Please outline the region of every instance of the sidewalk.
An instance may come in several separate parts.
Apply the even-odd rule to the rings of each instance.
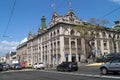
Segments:
[[[99,66],[105,63],[103,62],[99,63],[91,61],[87,62],[89,63],[78,63],[78,66]]]
[[[84,66],[99,66],[103,64],[105,63],[90,63],[89,65],[89,63]]]
[[[78,63],[78,66],[99,66],[103,64],[104,64],[104,62],[98,63],[94,61],[92,60],[94,59],[88,59],[87,62],[82,62]]]

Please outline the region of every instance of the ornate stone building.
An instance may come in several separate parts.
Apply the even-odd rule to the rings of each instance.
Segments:
[[[89,54],[87,50],[91,49],[87,46],[89,45],[85,46],[85,38],[86,36],[83,37],[82,32],[86,32],[81,29],[77,29],[74,27],[81,25],[82,25],[86,26],[85,22],[81,21],[74,13],[72,9],[71,9],[63,16],[59,15],[55,12],[54,12],[50,23],[48,29],[45,22],[46,20],[44,16],[43,16],[41,20],[41,25],[38,30],[38,34],[33,34],[30,32],[28,36],[28,41],[24,43],[19,45],[17,49],[17,54],[19,57],[20,61],[26,61],[28,65],[33,65],[33,64],[38,62],[42,62],[46,64],[53,64],[53,65],[61,63],[63,61],[75,61],[79,62],[83,59],[85,59],[87,58]],[[110,29],[99,28],[101,29],[94,32],[97,34],[94,38],[95,38],[94,40],[90,41],[91,46],[92,44],[93,54],[94,52],[96,56],[98,56],[112,52],[114,52],[113,44],[111,39],[110,36],[113,36],[114,31]],[[120,50],[120,34],[116,34],[115,36],[116,50],[118,53]],[[90,30],[89,33],[91,34]],[[91,36],[87,37],[90,38]]]

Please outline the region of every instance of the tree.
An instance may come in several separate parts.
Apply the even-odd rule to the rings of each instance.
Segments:
[[[110,37],[112,41],[114,48],[114,52],[116,53],[117,52],[116,49],[117,49],[116,44],[116,35],[119,34],[120,34],[120,22],[119,21],[115,21],[115,24],[113,28],[112,29],[113,33],[112,37],[110,34]]]
[[[109,24],[109,20],[105,19],[100,19],[100,20],[92,17],[92,18],[89,19],[89,23],[96,25],[98,24],[104,26],[108,24]]]
[[[85,48],[86,54],[84,54],[86,58],[87,59],[91,54],[93,58],[93,51],[94,47],[91,45],[91,41],[94,41],[97,33],[98,28],[101,28],[97,26],[99,25],[95,25],[85,22],[83,24],[76,26],[75,27],[76,30],[80,30],[80,35],[81,33],[80,37],[84,39],[85,43]]]
[[[103,26],[110,23],[109,22],[107,19],[102,19],[101,21],[100,19],[100,24]]]
[[[97,24],[98,22],[98,20],[97,19],[92,17],[92,18],[89,19],[89,23],[93,24]]]

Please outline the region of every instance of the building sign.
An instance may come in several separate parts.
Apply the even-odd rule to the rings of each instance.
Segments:
[[[67,57],[68,57],[69,54],[67,53],[66,52],[64,56]]]

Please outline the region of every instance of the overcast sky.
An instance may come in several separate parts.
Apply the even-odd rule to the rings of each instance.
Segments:
[[[37,31],[40,26],[40,20],[42,16],[45,16],[47,21],[47,26],[49,26],[49,22],[50,22],[54,9],[58,14],[63,15],[65,15],[68,11],[70,7],[71,7],[78,18],[86,21],[93,17],[97,19],[98,19],[103,16],[120,6],[120,0],[22,0],[16,0],[16,2],[13,13],[11,17],[10,23],[9,24],[7,28],[7,24],[9,20],[11,12],[14,2],[14,0],[0,0],[0,55],[2,55],[10,51],[15,51],[17,45],[24,41],[26,41],[26,37],[27,37],[29,32],[36,33],[37,35]],[[104,18],[109,20],[111,24],[107,25],[107,27],[111,27],[114,23],[115,20],[120,20],[120,9],[114,11],[110,14],[104,17]],[[71,5],[67,5],[69,1],[71,2]],[[54,4],[54,8],[50,6],[53,4]],[[2,37],[3,35],[9,37]]]

